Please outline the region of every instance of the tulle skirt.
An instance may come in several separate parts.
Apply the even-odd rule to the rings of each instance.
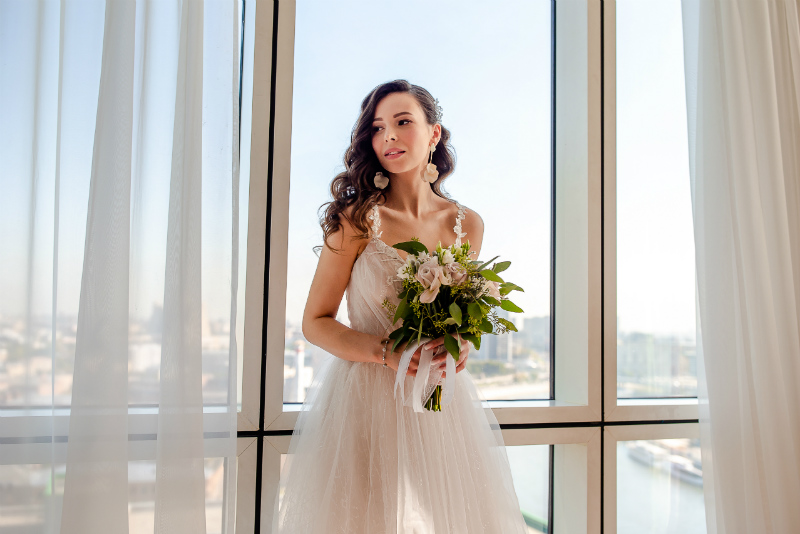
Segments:
[[[293,534],[318,533],[376,534],[525,533],[526,529],[521,515],[501,434],[495,418],[483,405],[472,379],[466,370],[457,374],[455,398],[439,412],[416,413],[393,393],[395,372],[380,365],[347,361],[333,356],[319,374],[300,413],[281,475],[280,507],[275,517],[274,531]],[[406,377],[406,396],[412,391],[412,378]]]

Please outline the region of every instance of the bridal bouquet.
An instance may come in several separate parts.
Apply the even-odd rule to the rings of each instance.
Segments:
[[[455,363],[459,358],[462,337],[471,342],[476,349],[480,348],[481,336],[485,334],[499,334],[517,330],[513,323],[497,315],[496,307],[511,312],[523,312],[506,296],[512,291],[524,291],[521,287],[503,280],[498,274],[510,267],[511,262],[505,261],[490,265],[498,256],[486,262],[469,260],[470,243],[443,248],[440,243],[432,254],[416,237],[407,242],[398,243],[392,246],[408,253],[405,263],[397,270],[398,279],[402,280],[403,288],[397,297],[401,300],[397,306],[384,299],[383,304],[389,311],[393,324],[402,318],[402,325],[388,335],[393,342],[392,351],[403,342],[408,342],[401,360],[395,385],[395,393],[400,387],[402,395],[404,380],[411,357],[418,346],[431,339],[444,336],[444,345],[449,355],[446,359],[446,375],[443,394],[441,382],[442,370],[431,370],[432,351],[423,348],[415,381],[413,401],[415,411],[422,411],[422,402],[427,410],[440,411],[443,404],[448,404],[453,397],[455,380]]]

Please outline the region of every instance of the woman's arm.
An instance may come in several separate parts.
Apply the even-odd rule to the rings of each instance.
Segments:
[[[342,227],[328,238],[330,243],[341,250],[335,252],[324,243],[318,264],[309,293],[303,316],[302,329],[304,336],[309,342],[338,357],[351,361],[378,363],[382,361],[382,346],[380,337],[357,331],[338,322],[335,318],[351,274],[353,265],[359,254],[364,241],[352,239],[357,234],[347,219],[341,216]]]

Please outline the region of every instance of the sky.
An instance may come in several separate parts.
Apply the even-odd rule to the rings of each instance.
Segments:
[[[456,171],[444,186],[451,196],[481,215],[485,224],[482,257],[498,256],[513,263],[505,276],[526,289],[514,301],[531,317],[549,313],[550,211],[550,5],[548,0],[504,0],[489,7],[448,0],[437,2],[409,0],[402,11],[387,1],[310,2],[297,1],[293,95],[287,319],[299,322],[317,260],[311,248],[322,243],[317,208],[328,200],[330,180],[343,168],[342,159],[362,98],[377,84],[399,77],[423,86],[439,99],[457,156]],[[692,334],[694,330],[694,266],[687,144],[680,2],[617,1],[617,137],[618,321],[621,331]],[[52,278],[54,133],[53,71],[47,68],[43,112],[38,118],[44,146],[37,204],[30,205],[32,96],[5,73],[0,80],[0,251],[0,313],[16,313],[29,279],[36,310],[49,311]],[[82,2],[82,11],[68,11],[64,54],[65,68],[62,134],[59,236],[59,309],[76,311],[79,296],[93,130],[93,108],[96,104],[102,32],[86,30],[102,26],[102,2]],[[152,159],[144,162],[134,239],[144,253],[134,299],[143,316],[163,298],[163,264],[169,140],[159,125],[170,122],[164,103],[154,99],[146,110],[152,129],[146,139]],[[223,190],[211,188],[205,194],[204,298],[214,316],[226,316],[230,252],[214,247],[230,233],[229,213],[230,199]],[[3,2],[0,20],[0,67],[23,78],[32,76],[34,35],[8,17],[8,8],[33,4]],[[246,229],[248,99],[252,58],[245,50],[242,158],[240,306],[243,300]],[[206,85],[209,102],[218,90],[224,98],[227,50],[209,50]],[[204,141],[225,151],[230,125],[210,107]],[[33,277],[26,278],[28,230],[31,213],[37,217]],[[167,53],[151,74],[151,83],[167,83],[172,58]],[[210,174],[223,172],[230,161],[209,151],[204,169]],[[226,16],[206,2],[208,27]],[[57,63],[52,31],[42,60]],[[57,29],[57,17],[45,21]]]

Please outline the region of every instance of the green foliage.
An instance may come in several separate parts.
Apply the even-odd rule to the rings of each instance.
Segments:
[[[423,244],[417,239],[417,240],[408,241],[395,244],[393,247],[394,248],[405,251],[407,253],[416,255],[422,252],[428,253],[427,247]]]
[[[459,360],[460,346],[458,341],[449,334],[444,334],[444,343],[445,347],[457,362]]]
[[[461,326],[462,320],[462,313],[459,305],[454,302],[451,303],[449,308],[450,314],[455,323],[459,326]]]
[[[499,276],[493,271],[489,269],[484,269],[480,271],[481,275],[488,280],[496,282],[503,283],[503,279]]]
[[[496,273],[499,273],[505,270],[509,267],[510,267],[511,263],[510,261],[505,261],[495,264],[492,270]]]
[[[524,311],[515,304],[509,300],[503,300],[500,305],[501,308],[506,311],[520,313]]]
[[[413,309],[410,308],[407,297],[400,301],[397,307],[394,317],[393,323],[400,319],[406,319]]]
[[[509,282],[505,282],[500,285],[500,291],[501,295],[505,295],[512,291],[518,291],[525,292],[521,287]]]

